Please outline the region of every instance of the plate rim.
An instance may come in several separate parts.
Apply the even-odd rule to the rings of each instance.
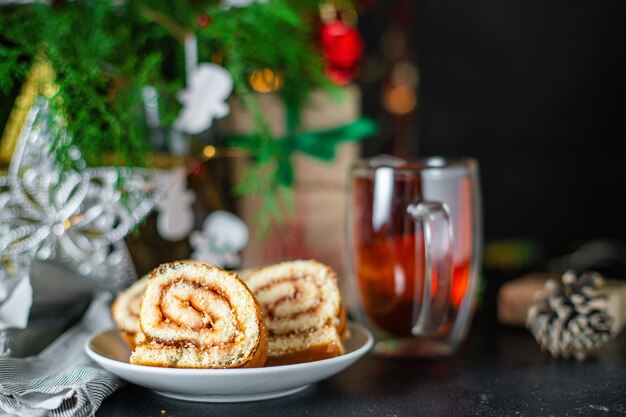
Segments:
[[[206,395],[191,395],[175,393],[161,390],[152,390],[157,394],[167,398],[184,401],[207,403],[237,403],[270,400],[296,394],[306,390],[312,386],[312,383],[307,385],[298,386],[277,391],[273,391],[264,393],[224,395],[214,395],[210,394]]]
[[[294,364],[252,368],[183,368],[161,367],[133,364],[104,356],[94,351],[91,347],[92,341],[97,337],[105,333],[117,330],[113,328],[96,332],[89,336],[84,345],[84,350],[89,357],[97,363],[101,361],[113,367],[122,367],[128,369],[136,369],[142,372],[160,374],[164,373],[169,373],[173,375],[193,375],[197,376],[204,375],[231,375],[235,374],[244,375],[260,374],[272,372],[278,372],[290,370],[295,371],[304,371],[308,369],[326,365],[331,366],[336,363],[347,361],[354,357],[357,359],[370,351],[374,344],[374,337],[370,330],[362,324],[352,321],[347,321],[348,328],[356,328],[366,336],[366,342],[353,351],[335,357],[314,361]]]

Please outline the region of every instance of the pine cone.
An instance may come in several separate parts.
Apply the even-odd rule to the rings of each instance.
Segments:
[[[526,325],[544,351],[549,351],[554,358],[561,357],[565,358],[574,357],[579,360],[584,360],[588,354],[604,346],[611,338],[611,327],[612,319],[607,313],[607,296],[598,293],[598,288],[602,286],[604,280],[600,274],[591,272],[582,274],[579,278],[573,271],[567,271],[562,278],[562,285],[553,280],[547,280],[544,290],[539,291],[535,296],[535,303],[529,308]]]

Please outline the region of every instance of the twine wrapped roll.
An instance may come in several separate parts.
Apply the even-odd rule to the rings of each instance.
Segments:
[[[214,368],[259,367],[264,365],[267,355],[267,336],[258,304],[244,283],[234,274],[206,264],[186,262],[175,262],[162,265],[152,272],[141,304],[140,323],[147,340],[138,345],[131,356],[131,363],[144,365],[187,368]]]

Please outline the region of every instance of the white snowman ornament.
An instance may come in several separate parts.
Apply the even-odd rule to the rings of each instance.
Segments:
[[[229,212],[218,210],[208,215],[204,222],[202,231],[194,231],[190,236],[190,243],[193,249],[191,258],[199,261],[217,265],[224,268],[238,268],[242,262],[239,253],[247,245],[249,238],[249,232],[247,227],[241,218]]]

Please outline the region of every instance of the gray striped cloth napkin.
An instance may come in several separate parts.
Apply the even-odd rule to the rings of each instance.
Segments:
[[[95,297],[80,322],[65,332],[37,355],[22,358],[11,355],[0,357],[0,416],[27,417],[53,416],[58,417],[81,417],[94,415],[103,400],[120,386],[121,382],[118,378],[100,368],[91,361],[84,352],[84,345],[89,336],[94,333],[114,327],[110,316],[109,305],[111,297],[108,293],[100,292]]]

